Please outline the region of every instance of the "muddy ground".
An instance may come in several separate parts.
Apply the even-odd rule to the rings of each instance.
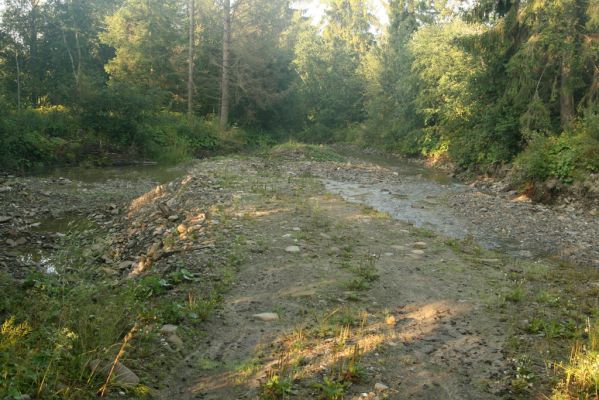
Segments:
[[[598,225],[593,216],[557,211],[510,197],[494,197],[406,164],[382,165],[352,159],[342,162],[244,157],[197,161],[179,171],[180,177],[161,186],[146,177],[87,183],[70,178],[4,178],[0,186],[1,222],[0,267],[17,276],[35,268],[48,269],[57,240],[72,227],[57,229],[53,221],[67,220],[101,227],[102,240],[95,240],[89,257],[108,276],[126,280],[168,272],[182,262],[191,273],[206,279],[225,279],[214,269],[227,262],[232,263],[232,282],[216,311],[201,325],[176,327],[182,340],[176,352],[167,346],[151,356],[168,358],[168,363],[140,360],[130,362],[155,399],[183,399],[332,398],[427,399],[487,399],[542,398],[560,376],[551,372],[551,363],[566,360],[572,339],[578,336],[597,304],[599,275],[591,265],[599,260]],[[30,256],[36,248],[47,247],[39,258]],[[420,197],[410,200],[410,193],[420,191]],[[557,260],[576,261],[578,267]],[[161,337],[156,326],[157,346]]]

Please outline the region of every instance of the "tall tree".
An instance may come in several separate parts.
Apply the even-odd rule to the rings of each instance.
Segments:
[[[222,51],[222,63],[221,86],[221,97],[220,120],[220,129],[223,131],[227,129],[229,121],[230,93],[229,94],[230,82],[230,57],[231,35],[231,4],[230,0],[223,0],[223,28]]]
[[[187,109],[188,115],[192,116],[193,108],[193,93],[194,59],[195,37],[195,0],[188,0],[189,39],[188,50],[188,70],[187,93]]]
[[[185,97],[185,71],[184,45],[186,33],[180,21],[185,20],[184,7],[179,0],[170,0],[157,2],[144,0],[127,0],[118,10],[106,20],[107,28],[101,35],[103,42],[115,48],[115,57],[108,62],[106,69],[112,80],[132,86],[155,98],[162,105],[176,109]]]

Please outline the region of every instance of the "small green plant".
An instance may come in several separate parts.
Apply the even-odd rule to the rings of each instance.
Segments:
[[[292,384],[291,380],[287,378],[283,378],[279,375],[273,373],[262,386],[262,399],[267,400],[273,400],[284,399],[288,397],[292,390]]]
[[[174,285],[180,284],[184,282],[192,282],[196,280],[196,279],[192,273],[188,270],[187,269],[182,267],[177,270],[178,271],[173,272],[168,275],[168,282]]]
[[[371,287],[370,286],[367,280],[362,277],[356,277],[346,282],[346,285],[347,289],[354,291],[363,291],[367,290]]]
[[[541,318],[533,318],[528,325],[526,329],[528,333],[535,334],[541,334],[550,339],[567,338],[572,338],[576,336],[578,329],[577,324],[571,320],[548,320]]]
[[[356,344],[354,345],[352,353],[350,357],[341,361],[341,365],[339,367],[339,376],[341,381],[349,383],[358,383],[364,380],[365,375],[365,371],[363,367],[360,362],[363,356],[363,352],[360,347]]]
[[[517,286],[513,288],[508,292],[504,295],[505,300],[510,302],[517,303],[522,301],[524,297],[524,290],[522,286],[522,284],[518,284]]]
[[[323,383],[314,385],[316,386],[314,387],[320,390],[320,394],[319,399],[324,400],[338,400],[342,399],[345,393],[346,387],[344,383],[335,380],[328,377],[329,376],[324,376]]]
[[[139,296],[147,298],[160,295],[166,293],[166,291],[173,286],[166,280],[156,275],[149,275],[144,277],[140,281],[138,290]]]
[[[376,281],[379,277],[379,275],[375,265],[381,256],[377,255],[375,256],[369,256],[361,261],[359,265],[356,267],[354,271],[357,276],[364,279],[367,282],[372,282]]]
[[[286,399],[292,392],[292,380],[290,376],[290,353],[283,353],[280,357],[275,365],[267,373],[266,380],[261,387],[261,398],[265,400],[273,400]]]

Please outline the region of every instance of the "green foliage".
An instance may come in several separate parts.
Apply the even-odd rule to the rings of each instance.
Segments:
[[[555,178],[565,183],[571,183],[575,180],[581,180],[589,173],[596,173],[599,169],[599,141],[597,137],[595,122],[597,118],[595,114],[590,114],[577,124],[573,131],[566,132],[559,136],[545,136],[539,135],[532,139],[527,147],[515,160],[514,180],[518,183],[523,183],[529,181],[543,181],[549,178]]]
[[[3,398],[8,395],[16,398],[23,393],[43,398],[92,398],[95,391],[99,386],[98,378],[92,377],[87,365],[92,360],[114,357],[115,346],[138,318],[136,311],[141,305],[135,298],[134,292],[121,287],[117,288],[102,285],[82,283],[72,285],[50,276],[31,275],[21,286],[7,276],[0,277],[0,286],[5,294],[0,302],[0,313],[3,323],[0,333],[0,369],[4,377],[0,382],[0,394]]]

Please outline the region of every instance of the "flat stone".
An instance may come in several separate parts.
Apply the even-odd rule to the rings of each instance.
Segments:
[[[176,333],[178,326],[176,325],[170,324],[166,324],[161,327],[160,332],[162,334],[168,335]]]
[[[134,387],[138,385],[140,381],[139,377],[132,371],[121,363],[117,362],[115,365],[111,378],[113,385],[121,387]],[[107,378],[112,366],[112,362],[108,362],[99,360],[93,360],[88,365],[92,372],[100,375],[105,379]]]
[[[8,222],[12,220],[12,217],[10,216],[0,216],[0,223],[4,223]]]
[[[427,243],[425,242],[415,242],[413,245],[413,247],[422,249],[427,247]]]
[[[270,313],[268,312],[266,313],[254,314],[253,317],[254,318],[261,321],[266,322],[275,321],[273,320],[278,320],[279,318],[278,314],[274,313]]]
[[[121,270],[129,269],[130,268],[134,265],[134,261],[123,261],[119,263],[117,268]]]
[[[289,253],[296,253],[300,252],[300,248],[297,246],[289,246],[285,248],[285,251]]]
[[[388,386],[384,384],[379,382],[374,385],[374,390],[379,393],[382,392],[389,390],[389,388]]]
[[[184,347],[184,343],[180,337],[173,333],[168,336],[166,340],[175,347],[175,348],[180,349]]]
[[[416,250],[412,250],[412,253],[418,255],[422,255],[426,253],[424,251],[419,249],[414,249]]]

